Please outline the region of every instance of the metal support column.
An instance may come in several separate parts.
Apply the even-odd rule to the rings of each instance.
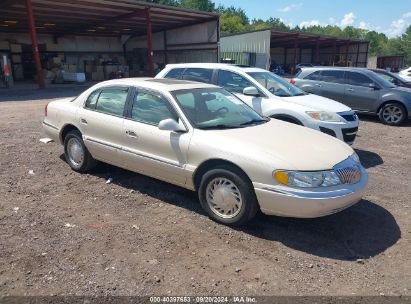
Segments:
[[[350,40],[348,40],[346,44],[346,48],[345,59],[345,66],[348,66],[348,57],[350,42]]]
[[[147,45],[147,60],[149,72],[152,74],[154,74],[153,52],[152,39],[152,29],[151,14],[150,9],[151,8],[147,7],[145,9],[146,25]]]
[[[293,59],[292,74],[294,74],[296,69],[297,61],[297,54],[298,42],[298,38],[295,38],[294,41],[294,50]]]
[[[167,42],[167,32],[168,31],[164,30],[163,35],[164,51],[164,55],[165,65],[169,64],[168,63],[168,59]]]
[[[356,59],[355,66],[358,67],[358,62],[359,58],[360,48],[361,44],[359,42],[357,45],[357,50]]]
[[[31,0],[26,0],[26,6],[29,26],[32,45],[33,55],[33,59],[34,59],[37,76],[37,81],[40,89],[45,87],[44,77],[41,64],[38,46],[37,36],[33,11],[32,4]]]
[[[333,45],[333,50],[332,65],[334,66],[336,62],[335,63],[335,59],[337,54],[337,42],[338,41],[334,40]]]
[[[319,37],[316,42],[316,48],[315,59],[315,63],[316,65],[320,64],[320,58],[319,60],[320,55],[319,50],[320,46],[320,42]]]

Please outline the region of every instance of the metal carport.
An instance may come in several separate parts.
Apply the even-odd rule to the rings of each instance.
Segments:
[[[30,32],[31,41],[37,74],[37,80],[40,87],[44,87],[44,82],[37,38],[40,35],[52,35],[54,42],[57,43],[61,37],[68,36],[121,37],[124,54],[127,49],[127,43],[137,37],[145,37],[149,70],[153,71],[153,41],[155,33],[162,33],[161,50],[167,64],[167,56],[171,51],[194,50],[215,50],[216,54],[215,62],[218,60],[219,23],[219,14],[190,10],[132,0],[3,0],[0,9],[0,33],[9,34]],[[187,39],[187,28],[195,26],[203,23],[203,28],[195,28],[196,32],[192,34],[193,39]]]

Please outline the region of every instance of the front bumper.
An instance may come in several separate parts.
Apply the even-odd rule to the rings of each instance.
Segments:
[[[319,217],[335,213],[347,208],[361,200],[368,181],[368,173],[363,169],[361,180],[355,184],[345,184],[328,188],[302,189],[292,188],[280,185],[266,185],[258,183],[253,183],[256,195],[262,212],[269,215],[274,215],[287,217],[308,218],[312,218]]]
[[[353,121],[336,122],[318,121],[312,120],[306,121],[307,125],[306,126],[320,131],[324,133],[337,138],[345,142],[350,145],[353,144],[358,131],[359,121],[358,117],[355,116],[355,120]],[[350,113],[354,114],[353,112]],[[346,112],[349,113],[351,112]]]

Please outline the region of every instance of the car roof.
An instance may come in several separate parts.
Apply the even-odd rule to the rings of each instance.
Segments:
[[[233,71],[252,72],[263,72],[261,71],[267,72],[267,70],[255,67],[251,67],[234,64],[222,63],[180,63],[178,64],[168,64],[167,63],[166,68],[198,68],[219,69],[224,69]]]
[[[304,67],[303,66],[302,71],[306,72],[310,72],[322,70],[333,70],[352,71],[360,71],[364,72],[368,74],[372,74],[374,72],[369,69],[361,67],[345,67],[327,66],[319,66],[315,67]]]
[[[159,89],[163,91],[173,91],[185,89],[208,88],[217,88],[217,86],[210,84],[191,81],[184,80],[170,79],[141,78],[123,78],[121,79],[117,79],[105,81],[98,84],[99,87],[118,85],[119,86],[140,86],[149,89]]]

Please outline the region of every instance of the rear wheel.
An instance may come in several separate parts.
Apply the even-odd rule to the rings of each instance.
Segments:
[[[258,209],[258,204],[251,182],[246,178],[242,172],[234,167],[228,166],[210,170],[202,177],[198,193],[200,202],[203,208],[211,218],[221,223],[229,225],[241,225],[252,219],[255,215]]]
[[[96,162],[87,149],[84,144],[81,133],[76,130],[68,132],[64,139],[64,145],[65,157],[67,162],[74,171],[81,172],[85,172],[89,170],[95,166]]]
[[[379,113],[379,118],[383,123],[388,125],[397,126],[401,124],[406,118],[407,113],[405,109],[401,104],[397,103],[386,103],[381,109]]]

